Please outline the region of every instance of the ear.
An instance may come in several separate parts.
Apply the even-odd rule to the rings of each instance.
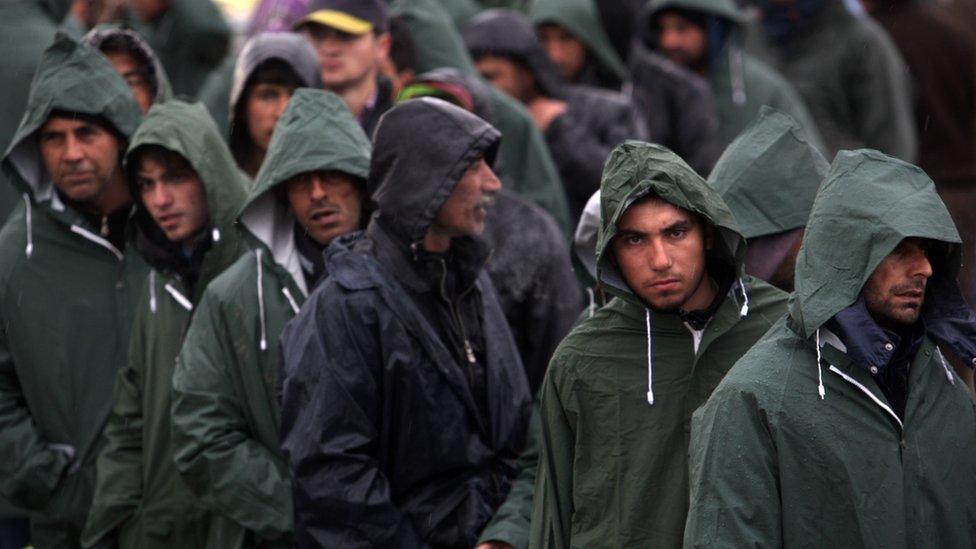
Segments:
[[[387,32],[377,36],[376,39],[376,50],[375,50],[377,62],[382,64],[389,58],[392,42],[391,34]]]

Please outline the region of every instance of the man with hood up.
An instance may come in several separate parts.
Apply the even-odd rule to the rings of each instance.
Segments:
[[[99,52],[60,33],[42,57],[32,88],[26,114],[3,160],[3,171],[22,195],[22,201],[0,232],[0,492],[14,504],[31,511],[32,542],[35,547],[77,547],[92,496],[96,459],[103,446],[102,430],[111,408],[111,390],[119,367],[125,363],[132,317],[147,274],[146,265],[136,252],[125,246],[125,227],[131,208],[131,197],[122,173],[121,158],[141,119],[141,112],[128,86]]]
[[[784,293],[741,272],[746,243],[722,199],[683,160],[661,146],[629,141],[617,147],[607,162],[601,188],[601,229],[597,246],[597,279],[615,298],[575,328],[556,350],[541,391],[542,445],[531,529],[530,547],[680,547],[687,508],[687,427],[693,411],[703,403],[735,361],[775,322],[785,309]]]
[[[289,466],[280,449],[278,408],[275,389],[277,345],[283,326],[297,313],[310,289],[323,277],[322,248],[339,235],[356,230],[363,224],[368,193],[364,184],[369,171],[370,145],[364,133],[339,96],[319,90],[297,89],[276,127],[265,163],[238,218],[252,249],[207,286],[188,330],[173,376],[173,446],[176,465],[186,482],[211,513],[211,532],[207,547],[289,547],[294,546],[292,502]]]
[[[565,81],[577,84],[584,84],[619,91],[630,79],[627,67],[612,44],[602,25],[597,7],[592,0],[538,0],[532,4],[528,15],[552,61]]]
[[[874,148],[910,162],[917,156],[917,137],[912,114],[908,68],[886,32],[869,17],[852,13],[841,0],[754,0],[761,10],[761,21],[771,63],[796,89],[818,126],[827,148],[826,157],[833,157],[838,151],[865,147]]]
[[[790,115],[803,127],[817,148],[824,149],[815,123],[797,93],[777,72],[743,51],[740,42],[746,20],[745,14],[730,0],[655,0],[649,3],[638,19],[641,39],[645,45],[673,61],[707,78],[711,87],[719,119],[719,127],[722,146],[727,146],[757,117],[762,106],[767,105]]]
[[[795,262],[818,187],[829,170],[829,164],[807,138],[805,129],[801,130],[797,123],[787,115],[764,106],[759,116],[725,151],[708,179],[709,184],[719,193],[732,212],[748,245],[744,263],[745,273],[792,293]]]
[[[230,147],[238,166],[252,177],[256,177],[268,151],[273,132],[292,95],[297,88],[322,88],[318,59],[314,50],[308,42],[299,36],[291,33],[266,33],[257,35],[246,42],[237,60],[229,95],[229,118],[228,122]],[[228,99],[226,95],[221,99],[226,106]]]
[[[326,252],[327,278],[282,335],[282,447],[292,464],[297,542],[299,546],[375,547],[380,546],[470,548],[507,493],[525,437],[531,399],[522,364],[484,266],[489,251],[478,239],[493,195],[501,186],[491,169],[501,134],[475,115],[439,99],[426,97],[401,103],[385,114],[375,134],[370,180],[378,210],[360,240],[334,242]]]
[[[3,76],[4,85],[0,87],[0,130],[0,150],[6,151],[18,127],[27,105],[31,81],[43,52],[51,43],[60,24],[70,10],[72,0],[26,0],[15,2],[0,2],[0,21],[4,21],[4,51],[0,59],[0,72]],[[19,202],[19,195],[4,175],[0,173],[0,223],[4,222]]]
[[[172,96],[171,86],[162,65],[148,43],[136,32],[119,26],[106,24],[95,27],[84,36],[84,42],[103,53],[130,87],[143,113],[147,113],[151,105],[165,101]]]
[[[175,470],[171,440],[171,398],[174,364],[195,306],[208,282],[239,257],[245,248],[233,225],[250,183],[235,165],[223,139],[203,106],[175,100],[154,106],[134,136],[125,159],[126,175],[136,208],[131,222],[130,242],[152,268],[135,315],[127,362],[120,371],[115,386],[114,406],[105,431],[107,446],[98,458],[95,496],[82,539],[87,547],[107,540],[123,547],[203,547],[208,527],[206,513]]]
[[[687,547],[793,546],[811,544],[834,547],[971,547],[976,539],[976,478],[971,473],[971,459],[976,451],[976,414],[967,387],[948,365],[940,348],[976,365],[976,313],[963,301],[955,278],[960,264],[959,236],[930,179],[920,169],[874,150],[840,152],[817,195],[796,268],[796,287],[788,313],[735,366],[693,420],[691,452],[691,506],[684,538]]]
[[[621,94],[582,85],[567,86],[556,70],[527,20],[522,14],[511,10],[496,9],[483,12],[469,22],[460,32],[479,72],[493,85],[523,103],[544,135],[559,170],[569,204],[572,219],[577,220],[587,200],[598,187],[603,163],[613,147],[628,139],[642,139],[647,126],[628,97]]]

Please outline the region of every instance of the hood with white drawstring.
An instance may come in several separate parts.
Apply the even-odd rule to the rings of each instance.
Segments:
[[[790,546],[815,540],[817,546],[959,547],[972,545],[976,482],[968,465],[976,448],[976,417],[967,387],[957,379],[937,345],[971,365],[976,357],[976,316],[962,299],[955,279],[959,266],[959,236],[931,180],[919,168],[869,149],[839,153],[816,197],[796,267],[796,285],[787,316],[773,327],[733,368],[693,420],[691,454],[691,507],[684,542],[685,547]],[[896,414],[875,376],[889,347],[857,351],[824,325],[857,301],[868,278],[904,238],[929,238],[928,258],[934,271],[927,284],[921,320],[925,335],[907,370],[907,397],[902,415]]]
[[[687,501],[687,424],[694,409],[703,403],[731,366],[785,311],[786,295],[767,284],[742,274],[745,243],[722,199],[683,160],[663,147],[630,140],[614,149],[604,169],[600,198],[601,222],[596,248],[596,272],[602,288],[616,298],[579,324],[557,349],[542,388],[541,407],[545,426],[543,456],[546,491],[537,497],[532,543],[541,546],[680,546]],[[613,257],[612,241],[623,213],[636,201],[650,193],[701,217],[713,232],[713,245],[706,253],[709,274],[723,287],[707,322],[695,329],[676,311],[654,311],[625,283]],[[655,524],[654,532],[647,531],[646,524]]]
[[[647,3],[637,20],[641,38],[637,47],[658,50],[660,30],[656,19],[663,13],[673,12],[697,18],[703,25],[707,45],[703,67],[712,89],[719,118],[719,133],[723,145],[729,145],[759,114],[762,106],[768,106],[789,114],[803,129],[814,147],[822,151],[825,147],[817,126],[802,100],[792,86],[775,70],[743,50],[743,39],[746,27],[751,23],[748,15],[731,0],[654,0]]]

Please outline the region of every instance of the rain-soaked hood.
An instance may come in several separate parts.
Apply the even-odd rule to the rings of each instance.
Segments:
[[[136,205],[135,223],[145,239],[140,244],[140,249],[151,263],[154,254],[146,251],[146,246],[151,245],[157,250],[173,253],[173,248],[145,210],[136,181],[138,155],[144,147],[156,145],[178,154],[187,160],[199,177],[205,190],[208,213],[208,228],[211,232],[210,239],[218,243],[224,235],[231,235],[238,211],[243,204],[250,184],[248,179],[237,167],[215,123],[204,106],[199,103],[189,104],[179,100],[172,100],[165,103],[153,105],[134,136],[124,160],[128,184]]]
[[[934,275],[929,279],[922,314],[928,333],[938,341],[949,345],[968,362],[976,358],[976,317],[963,299],[956,279],[961,262],[960,239],[952,220],[931,179],[919,168],[873,150],[839,152],[816,197],[796,265],[795,278],[796,288],[789,307],[790,327],[803,338],[812,337],[830,318],[857,301],[864,285],[875,269],[905,238],[915,237],[929,239],[941,243],[930,255]]]
[[[494,164],[501,138],[499,131],[477,116],[440,99],[426,97],[401,103],[382,116],[374,138],[374,153],[369,173],[370,189],[376,189],[373,197],[378,207],[377,221],[403,244],[412,245],[421,242],[440,209],[469,167],[483,156],[488,165]]]
[[[617,224],[630,205],[641,198],[652,193],[675,206],[701,215],[716,231],[714,246],[707,254],[709,258],[723,262],[737,278],[742,276],[742,268],[746,245],[730,211],[718,193],[713,189],[678,156],[662,146],[635,141],[627,141],[613,150],[605,166],[600,190],[602,225],[596,247],[598,280],[607,291],[619,297],[646,307],[626,283],[613,258],[612,240],[617,231]]]
[[[532,4],[529,16],[532,23],[535,27],[547,24],[554,24],[568,31],[585,45],[589,53],[593,56],[604,72],[614,75],[617,80],[624,82],[629,80],[628,69],[611,43],[602,26],[594,0],[538,0]]]
[[[416,76],[409,86],[404,89],[400,96],[400,101],[420,96],[436,96],[469,110],[490,123],[494,120],[494,106],[491,87],[475,74],[466,72],[453,67],[442,67]],[[456,97],[459,92],[466,97]],[[466,104],[470,99],[470,105]]]
[[[342,172],[365,181],[369,175],[371,146],[367,137],[340,97],[330,92],[308,89],[298,89],[293,95],[275,128],[266,157],[239,217],[246,230],[269,251],[274,261],[288,271],[303,293],[308,293],[301,267],[294,237],[294,219],[287,206],[278,197],[274,189],[294,176],[311,171],[326,170]]]
[[[734,215],[743,235],[748,239],[775,234],[804,227],[807,223],[817,190],[829,170],[829,164],[805,136],[792,117],[764,105],[758,117],[728,146],[708,178],[709,184],[718,191]]]
[[[564,83],[531,25],[524,15],[513,10],[501,9],[493,9],[481,13],[469,21],[461,30],[461,35],[468,50],[475,59],[487,55],[511,58],[524,66],[533,74],[537,86],[544,95],[551,97],[562,97]]]
[[[110,39],[116,39],[124,41],[126,49],[138,57],[141,57],[140,61],[151,67],[152,72],[149,76],[151,80],[150,84],[154,90],[153,103],[161,103],[171,98],[173,94],[169,80],[164,68],[149,44],[143,37],[133,30],[124,28],[115,24],[102,24],[92,29],[84,36],[84,42],[96,49],[101,49],[101,44]]]
[[[128,140],[135,131],[142,118],[141,110],[129,87],[103,55],[89,46],[76,41],[64,33],[58,32],[53,43],[43,54],[32,83],[27,108],[3,160],[3,168],[14,185],[23,193],[28,193],[36,203],[49,203],[54,210],[65,210],[54,189],[54,185],[42,162],[35,134],[45,123],[53,111],[57,110],[99,117],[109,124],[123,139]]]
[[[438,0],[397,0],[391,4],[391,14],[405,24],[408,29],[415,46],[415,70],[420,73],[443,67],[454,67],[467,72],[475,72],[473,63],[464,46],[453,22]]]
[[[638,18],[638,29],[642,42],[650,48],[658,50],[659,30],[655,22],[656,15],[669,11],[689,12],[701,15],[704,19],[708,45],[707,60],[709,68],[713,66],[726,51],[731,55],[741,56],[738,48],[725,49],[732,34],[743,31],[749,17],[731,0],[652,0],[646,4]],[[741,64],[741,59],[737,59],[737,64]],[[741,66],[735,68],[741,71]]]

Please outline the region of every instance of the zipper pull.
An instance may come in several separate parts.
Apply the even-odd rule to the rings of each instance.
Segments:
[[[464,341],[464,348],[468,362],[472,364],[476,364],[476,358],[472,348],[468,340],[466,338]]]
[[[109,231],[108,216],[103,215],[101,220],[101,224],[100,233],[102,237],[109,237]]]

